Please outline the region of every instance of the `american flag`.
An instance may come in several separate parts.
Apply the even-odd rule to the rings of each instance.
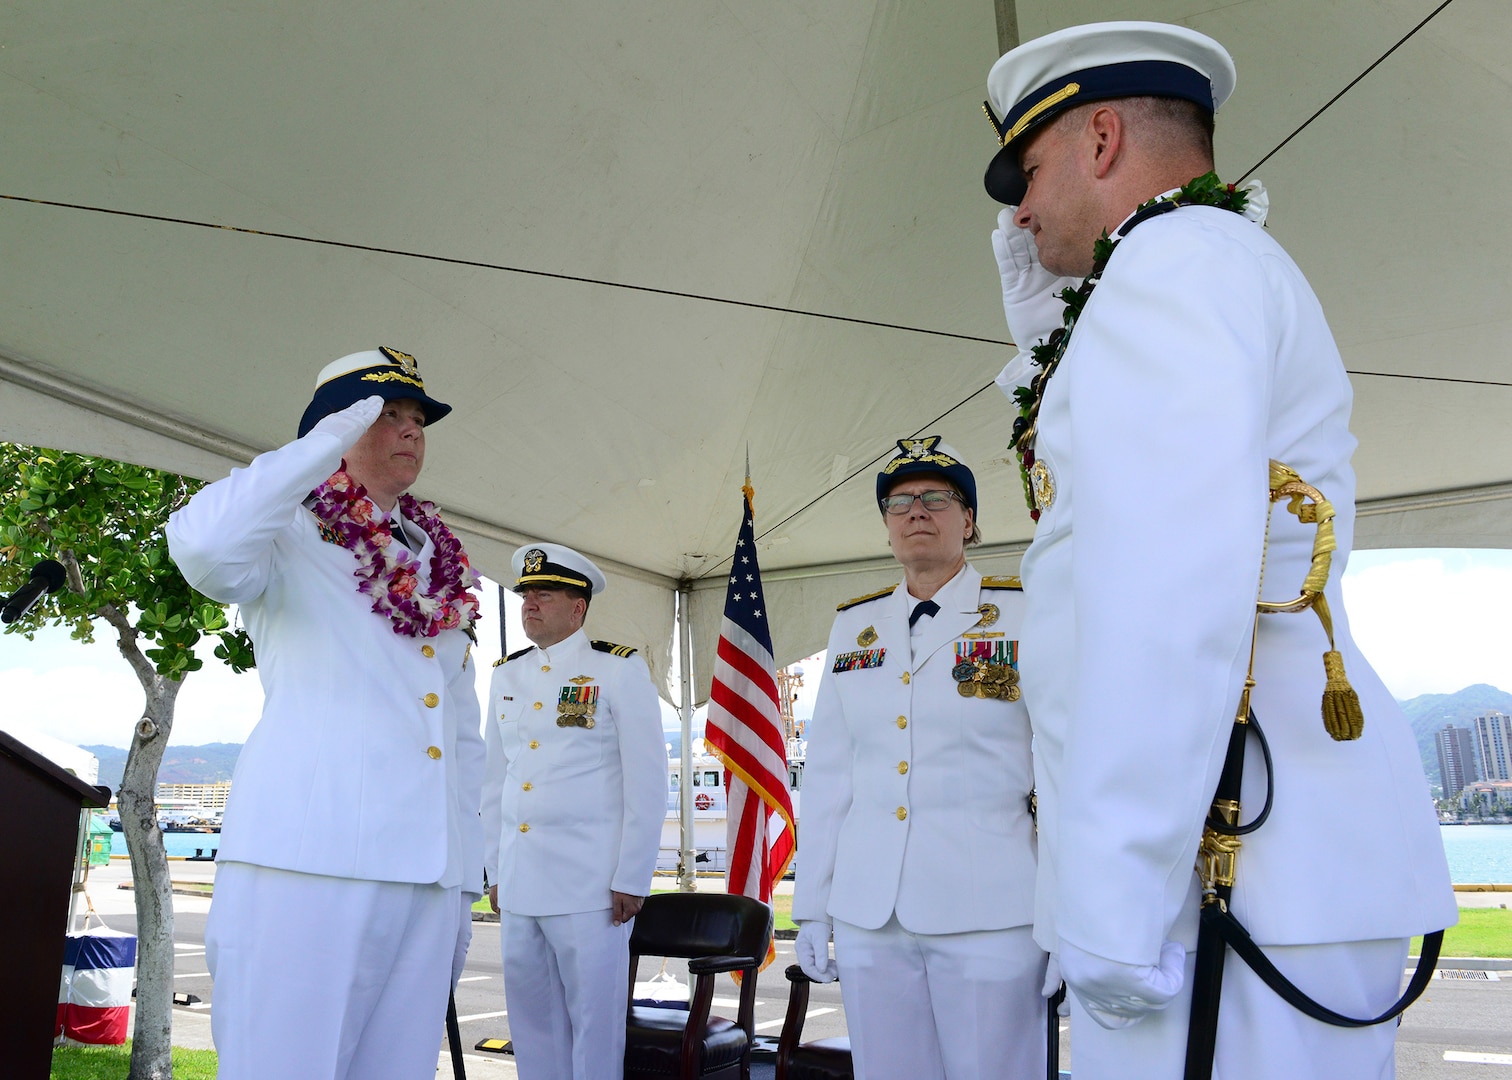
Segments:
[[[796,843],[785,746],[770,635],[754,540],[753,493],[748,478],[744,491],[744,511],[729,578],[725,608],[713,675],[705,741],[727,768],[727,891],[750,896],[771,904],[774,884],[782,878],[793,858]],[[775,956],[770,946],[766,964]]]

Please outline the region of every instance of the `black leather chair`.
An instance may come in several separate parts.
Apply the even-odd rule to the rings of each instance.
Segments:
[[[788,1007],[779,1042],[776,1061],[776,1080],[853,1080],[854,1075],[849,1038],[843,1037],[817,1040],[804,1044],[801,1037],[808,1007],[811,981],[796,963],[786,969],[785,974],[791,985]]]
[[[630,943],[630,1007],[628,1012],[625,1060],[625,1078],[749,1078],[758,965],[765,959],[772,931],[772,910],[762,902],[743,896],[709,893],[668,893],[649,896],[634,922]],[[637,1006],[632,998],[640,956],[689,958],[689,975],[695,979],[689,1010]],[[718,973],[742,972],[737,1019],[709,1015]]]

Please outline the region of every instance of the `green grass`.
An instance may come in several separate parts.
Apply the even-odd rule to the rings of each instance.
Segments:
[[[52,1053],[51,1080],[125,1080],[129,1072],[131,1043],[129,1039],[122,1047],[56,1047]],[[173,1047],[172,1063],[175,1080],[215,1080],[217,1072],[217,1054],[211,1050],[195,1050]]]
[[[1441,953],[1445,956],[1464,957],[1512,957],[1512,910],[1497,908],[1460,908],[1458,925],[1447,929]],[[1414,938],[1410,950],[1412,955],[1419,955],[1422,938]]]

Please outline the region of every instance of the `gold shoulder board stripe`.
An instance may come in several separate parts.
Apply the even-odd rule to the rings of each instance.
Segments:
[[[515,651],[500,659],[494,662],[493,666],[495,667],[520,657],[533,650],[535,646],[529,646],[525,648]]]
[[[985,589],[1012,590],[1022,590],[1021,579],[1017,576],[993,576],[982,578],[981,587]]]
[[[508,658],[506,657],[501,657],[493,662],[492,666],[497,667],[507,662]]]
[[[635,654],[637,650],[632,647],[602,640],[592,639],[591,646],[594,650],[622,657],[628,657]]]
[[[837,605],[836,611],[844,611],[867,602],[887,596],[893,593],[898,586],[894,585],[873,593],[851,599]]]

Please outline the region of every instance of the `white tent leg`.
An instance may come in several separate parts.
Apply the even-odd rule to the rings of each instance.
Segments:
[[[681,712],[680,769],[680,829],[681,847],[678,865],[678,883],[680,892],[694,892],[697,888],[695,866],[692,776],[693,776],[691,732],[693,710],[691,661],[692,653],[690,608],[691,588],[689,582],[680,583],[677,595],[677,620],[680,648]]]

